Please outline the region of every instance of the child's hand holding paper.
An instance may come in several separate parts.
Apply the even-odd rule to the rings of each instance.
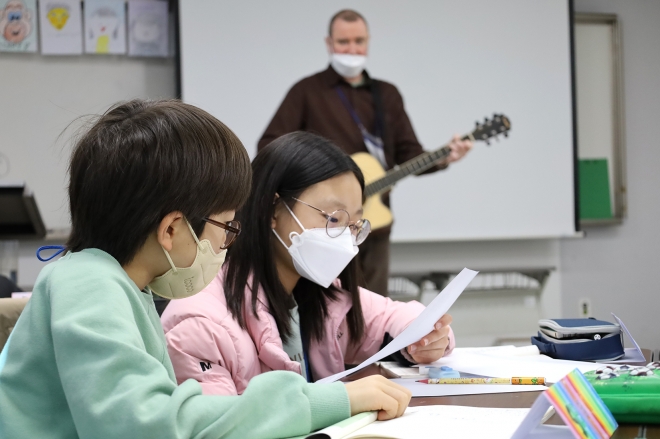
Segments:
[[[395,352],[402,350],[424,338],[434,331],[438,321],[438,316],[442,320],[451,306],[478,272],[465,268],[452,280],[410,325],[385,347],[355,367],[325,378],[320,379],[315,383],[327,383],[334,382],[359,370]]]
[[[418,364],[426,364],[434,362],[443,357],[445,351],[449,344],[449,339],[448,337],[450,330],[449,326],[452,321],[451,315],[445,314],[436,322],[433,330],[419,341],[408,346],[406,350],[410,357]]]

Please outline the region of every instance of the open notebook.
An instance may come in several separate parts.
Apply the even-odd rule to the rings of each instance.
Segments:
[[[375,412],[359,414],[339,423],[309,435],[299,437],[310,439],[418,439],[444,437],[487,437],[491,439],[510,439],[530,409],[485,408],[473,407],[436,405],[432,406],[409,407],[402,417],[387,421],[377,421]]]

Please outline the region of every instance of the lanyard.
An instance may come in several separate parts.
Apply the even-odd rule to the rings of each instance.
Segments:
[[[370,154],[377,158],[384,168],[388,167],[385,157],[384,148],[384,144],[379,132],[375,135],[371,134],[366,128],[361,121],[355,110],[344,93],[338,85],[334,87],[340,99],[348,111],[354,121],[360,130],[365,145]]]
[[[66,246],[56,245],[45,245],[47,246],[42,246],[37,249],[36,255],[39,260],[43,262],[46,262],[51,260],[66,250]],[[41,252],[45,250],[57,250],[54,254],[49,257],[42,257]]]
[[[307,353],[307,349],[303,346],[303,353],[305,365],[306,374],[306,378],[309,383],[313,382],[312,379],[310,365],[309,358]]]
[[[307,347],[307,343],[305,343],[302,332],[302,328],[300,328],[301,344],[302,344],[303,356],[304,365],[306,373],[306,378],[308,383],[312,383],[313,382],[311,373],[309,357],[308,356]]]

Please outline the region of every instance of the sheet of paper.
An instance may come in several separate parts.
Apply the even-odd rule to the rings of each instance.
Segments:
[[[387,421],[377,421],[349,435],[346,439],[353,439],[369,437],[407,439],[446,438],[470,438],[509,439],[528,413],[530,409],[514,409],[449,406],[438,406],[431,406],[409,407],[402,417]]]
[[[535,345],[522,346],[506,345],[501,346],[477,347],[462,348],[460,349],[466,352],[482,353],[491,355],[510,356],[537,356],[541,353]]]
[[[432,365],[437,366],[447,365],[460,372],[464,372],[491,377],[507,377],[528,376],[544,377],[547,382],[556,382],[576,368],[583,372],[597,369],[605,365],[599,363],[558,360],[542,355],[532,356],[516,356],[494,355],[481,352],[470,352],[457,348],[450,355],[439,360]]]
[[[400,334],[385,347],[368,359],[359,365],[353,368],[325,378],[316,382],[321,383],[327,383],[336,381],[357,371],[373,363],[418,341],[432,330],[438,319],[447,312],[466,287],[474,278],[478,272],[464,268],[438,295],[420,315]]]
[[[425,384],[417,382],[417,379],[412,379],[399,378],[390,380],[409,389],[412,393],[412,397],[424,397],[447,396],[482,394],[507,393],[511,393],[535,391],[544,391],[548,387],[540,385],[505,385],[473,384]]]
[[[11,294],[11,298],[30,298],[32,294],[32,292],[14,292]]]
[[[611,313],[615,320],[621,327],[624,332],[632,342],[634,344],[634,348],[628,348],[624,349],[625,353],[623,357],[617,360],[609,361],[607,363],[621,364],[632,363],[636,363],[645,362],[645,358],[642,351],[640,347],[631,334],[621,319],[617,317],[614,313]]]
[[[537,347],[533,345],[518,347],[511,345],[507,345],[503,346],[481,347],[458,348],[460,352],[464,353],[465,352],[479,353],[489,355],[495,355],[510,358],[510,357],[527,356],[538,357],[540,353]],[[420,375],[428,375],[428,368],[435,365],[418,365]],[[470,374],[464,373],[460,376],[484,376],[477,374]],[[411,377],[405,377],[401,376],[400,378],[413,378]]]
[[[646,359],[643,354],[644,353],[639,352],[637,348],[625,348],[623,357],[617,360],[611,360],[606,363],[613,364],[618,364],[639,363],[645,363]]]

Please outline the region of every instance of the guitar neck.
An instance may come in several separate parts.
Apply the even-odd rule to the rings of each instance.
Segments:
[[[437,161],[444,159],[451,153],[451,149],[448,144],[434,151],[424,153],[388,171],[384,177],[374,181],[366,186],[364,192],[365,197],[369,197],[390,190],[397,182],[406,177],[412,175],[417,175],[435,166]],[[471,137],[468,135],[461,137],[461,140],[467,140]]]

